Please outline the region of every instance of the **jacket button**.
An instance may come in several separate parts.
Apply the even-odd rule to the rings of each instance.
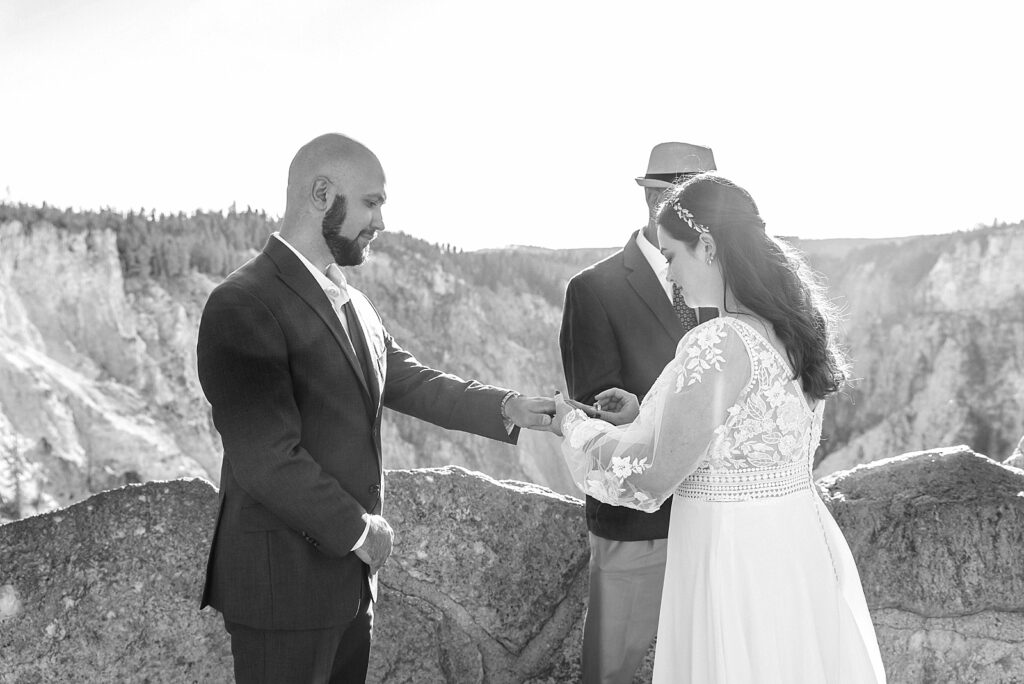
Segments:
[[[379,494],[380,490],[380,485],[378,484],[374,484],[369,487],[369,493],[374,495]]]

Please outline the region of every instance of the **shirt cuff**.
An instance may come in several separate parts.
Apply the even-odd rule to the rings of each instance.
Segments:
[[[353,552],[361,547],[365,541],[368,534],[369,526],[367,522],[361,535],[351,550]]]

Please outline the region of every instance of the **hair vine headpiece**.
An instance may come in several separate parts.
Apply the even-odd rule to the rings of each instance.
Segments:
[[[685,222],[690,228],[698,232],[698,233],[709,234],[710,232],[709,228],[695,221],[691,212],[686,208],[682,207],[678,201],[672,204],[672,206],[679,218]]]

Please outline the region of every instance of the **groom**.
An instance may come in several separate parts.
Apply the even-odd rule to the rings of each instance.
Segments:
[[[656,209],[665,189],[697,173],[716,169],[710,148],[668,141],[652,148],[646,175],[635,180],[644,189],[648,213],[648,224],[631,236],[624,249],[572,277],[567,287],[560,338],[563,365],[569,396],[578,401],[593,405],[596,393],[617,386],[643,399],[666,364],[674,357],[677,344],[688,329],[715,315],[715,309],[693,311],[666,278],[668,266],[658,247]],[[591,549],[589,603],[584,632],[582,672],[585,684],[631,682],[657,631],[664,570],[671,498],[654,514],[605,504],[586,496],[586,514]]]
[[[202,601],[220,611],[230,634],[236,682],[363,682],[366,677],[378,571],[391,553],[394,533],[384,516],[380,419],[383,406],[447,427],[515,444],[520,428],[549,425],[554,401],[478,384],[424,366],[395,342],[367,297],[347,284],[339,266],[355,266],[365,259],[371,242],[384,227],[385,176],[377,157],[363,145],[339,134],[318,137],[299,150],[289,168],[286,210],[279,233],[272,235],[261,253],[232,274],[212,292],[203,313],[198,338],[198,373],[224,446],[219,509]]]

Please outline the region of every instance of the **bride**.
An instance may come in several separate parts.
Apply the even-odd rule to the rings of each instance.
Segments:
[[[660,247],[669,262],[669,274],[691,307],[718,307],[721,316],[692,329],[680,342],[676,354],[640,405],[635,396],[614,387],[600,394],[596,418],[556,396],[555,430],[563,433],[563,452],[578,487],[606,503],[653,511],[674,495],[653,682],[750,683],[885,682],[879,649],[853,557],[843,535],[817,495],[810,470],[819,439],[825,398],[840,389],[847,371],[835,342],[828,304],[801,258],[787,246],[767,235],[755,204],[747,191],[720,177],[704,173],[669,191],[658,212]]]

